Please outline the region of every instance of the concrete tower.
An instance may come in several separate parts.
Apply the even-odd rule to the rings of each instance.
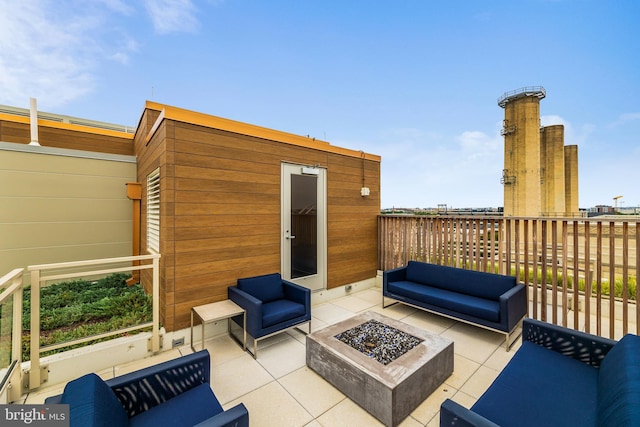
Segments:
[[[566,216],[579,216],[578,183],[578,149],[577,145],[569,145],[564,147],[564,155],[565,191],[565,208]]]
[[[525,216],[538,217],[541,212],[541,184],[540,101],[545,97],[546,93],[543,87],[527,87],[514,91],[505,93],[498,101],[498,105],[505,110],[504,126],[501,133],[504,137],[504,167],[501,181],[504,185],[504,216]]]
[[[544,87],[525,87],[514,91],[508,92],[498,99],[498,105],[505,110],[504,126],[500,134],[504,136],[504,166],[501,182],[504,186],[504,216],[523,216],[528,217],[551,216],[555,217],[568,216],[579,216],[578,193],[578,162],[577,145],[564,146],[564,125],[540,126],[540,102],[546,95]]]
[[[564,125],[552,125],[540,129],[541,141],[541,149],[540,153],[541,159],[541,214],[547,216],[565,216],[565,205],[565,159],[564,136]]]

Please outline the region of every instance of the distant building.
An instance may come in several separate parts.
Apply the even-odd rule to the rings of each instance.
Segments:
[[[589,214],[595,213],[602,214],[611,214],[615,213],[615,211],[614,207],[606,205],[597,205],[594,207],[592,207],[588,209]]]
[[[493,208],[495,207],[479,208],[446,208],[446,211],[443,207],[444,205],[440,205],[436,208],[432,207],[426,208],[386,208],[381,210],[381,215],[444,215],[442,216],[451,215],[469,216],[474,215],[497,216],[501,216],[503,211],[503,207]]]
[[[616,209],[615,207],[608,205],[597,205],[588,209],[588,216],[593,217],[603,215],[612,215],[616,214],[627,215],[636,215],[640,214],[640,206],[635,206],[619,207]]]

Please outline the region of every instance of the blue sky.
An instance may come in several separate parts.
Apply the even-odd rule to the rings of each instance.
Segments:
[[[633,0],[495,0],[491,1],[237,0],[96,0],[90,1],[0,0],[0,104],[29,108],[29,97],[37,97],[40,110],[121,124],[136,125],[146,99],[327,141],[331,144],[382,155],[382,207],[502,207],[503,140],[499,133],[504,113],[496,101],[505,92],[531,85],[544,85],[548,95],[541,103],[542,125],[565,124],[565,144],[578,144],[580,208],[613,203],[613,196],[623,195],[619,206],[640,206],[640,25],[640,3]]]

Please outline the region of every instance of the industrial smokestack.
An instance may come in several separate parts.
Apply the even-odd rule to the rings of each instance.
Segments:
[[[31,137],[31,141],[28,145],[40,146],[38,139],[38,127],[37,106],[37,102],[36,98],[30,98],[30,123]]]

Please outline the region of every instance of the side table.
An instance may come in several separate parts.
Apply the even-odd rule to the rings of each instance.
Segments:
[[[194,313],[200,321],[202,325],[202,332],[201,337],[203,350],[204,348],[204,330],[206,324],[213,323],[227,318],[228,327],[228,331],[233,339],[237,340],[235,336],[231,333],[231,318],[238,315],[243,315],[243,340],[242,344],[243,350],[246,350],[246,311],[230,300],[226,300],[194,307],[191,310],[191,349],[195,352],[193,328],[194,324]]]

